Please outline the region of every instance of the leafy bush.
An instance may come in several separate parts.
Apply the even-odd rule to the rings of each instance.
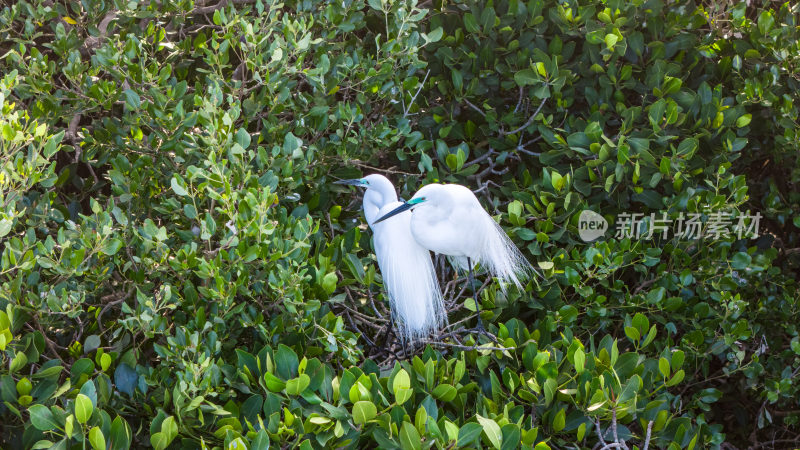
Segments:
[[[0,12],[0,130],[2,137],[0,179],[0,352],[1,442],[11,448],[186,448],[347,447],[638,448],[775,447],[798,445],[800,347],[797,281],[800,204],[797,6],[789,4],[491,1],[416,4],[413,0],[271,2],[262,0],[147,2],[57,2],[38,0],[12,3]],[[377,171],[389,174],[406,198],[427,181],[459,182],[471,187],[545,277],[522,292],[488,282],[479,291],[480,310],[499,343],[480,340],[456,329],[405,352],[392,336],[372,246],[358,210],[361,199],[329,182]],[[724,216],[732,228],[758,211],[760,236],[708,233],[699,240],[670,236],[613,236],[622,213],[640,214],[647,226],[697,213],[706,227]],[[437,259],[453,325],[470,319],[476,306],[461,278]],[[591,244],[578,239],[578,217],[589,208],[613,223],[605,238]]]

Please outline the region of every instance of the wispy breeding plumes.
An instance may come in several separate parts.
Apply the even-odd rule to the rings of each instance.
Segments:
[[[347,180],[338,183],[358,186],[366,188],[363,204],[366,219],[373,232],[373,242],[385,289],[390,300],[392,312],[400,336],[408,341],[419,339],[437,331],[446,320],[446,313],[439,285],[429,251],[418,244],[411,233],[411,213],[400,214],[395,221],[376,223],[378,218],[404,204],[398,201],[394,187],[389,180],[381,175],[373,174],[361,179]]]

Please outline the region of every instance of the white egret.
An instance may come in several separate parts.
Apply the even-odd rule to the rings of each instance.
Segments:
[[[412,341],[437,331],[446,320],[446,313],[443,300],[429,251],[418,244],[413,237],[410,228],[411,213],[401,214],[393,221],[377,224],[376,219],[403,205],[398,199],[395,188],[387,178],[378,174],[372,174],[360,179],[344,180],[334,183],[357,186],[366,188],[363,200],[363,207],[366,219],[373,232],[374,247],[384,286],[390,300],[390,304],[395,317],[399,318],[398,333],[404,340]]]
[[[505,290],[505,283],[511,282],[520,288],[534,270],[503,230],[483,208],[473,192],[465,186],[454,184],[430,184],[420,188],[411,199],[375,220],[375,224],[391,223],[385,220],[398,215],[405,216],[404,212],[411,210],[410,226],[413,237],[418,244],[428,250],[449,256],[453,264],[469,272],[469,282],[472,286],[473,267],[477,262],[501,281],[501,289]],[[478,330],[484,330],[481,318],[478,299],[474,298],[478,314]]]

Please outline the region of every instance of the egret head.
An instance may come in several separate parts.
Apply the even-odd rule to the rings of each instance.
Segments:
[[[429,184],[420,189],[413,197],[402,205],[378,219],[375,223],[378,223],[404,211],[411,209],[412,211],[419,207],[434,207],[442,204],[442,202],[447,200],[444,197],[448,194],[442,189],[444,185],[438,184]]]
[[[365,177],[357,179],[350,179],[335,181],[334,184],[350,185],[370,189],[375,189],[379,191],[385,191],[389,190],[394,191],[394,188],[390,181],[385,177],[379,174],[371,174]]]
[[[350,185],[365,188],[366,190],[363,201],[364,208],[367,219],[370,224],[376,218],[379,211],[385,204],[397,201],[397,195],[394,187],[388,179],[382,175],[376,174],[371,174],[367,176],[359,179],[341,180],[333,183],[338,184]]]

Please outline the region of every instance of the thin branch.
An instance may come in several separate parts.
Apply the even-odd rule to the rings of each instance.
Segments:
[[[500,130],[499,133],[502,136],[511,135],[524,130],[531,125],[545,104],[547,99],[543,99],[539,106],[536,110],[524,124],[518,128],[514,130],[508,132]]]
[[[515,149],[519,152],[526,154],[530,156],[537,156],[537,157],[541,155],[541,152],[536,152],[530,151],[526,149],[522,146],[519,146]]]
[[[516,350],[516,347],[493,347],[479,346],[475,345],[471,346],[447,343],[438,341],[425,339],[424,340],[417,341],[423,344],[427,344],[434,345],[463,350],[484,350],[501,351]]]
[[[430,73],[430,69],[426,73],[424,78],[417,91],[412,97],[409,103],[405,109],[403,115],[405,117],[409,116],[409,112],[417,97],[420,93],[425,84]]]
[[[654,421],[649,421],[646,432],[646,436],[645,441],[643,446],[643,450],[648,450],[651,438],[652,426],[653,428]]]
[[[373,347],[375,346],[373,341],[364,333],[360,330],[353,320],[349,312],[346,312],[346,316],[348,319],[352,327],[366,342],[369,346]]]
[[[107,295],[100,298],[101,303],[105,303],[104,307],[101,310],[98,314],[96,321],[102,334],[105,330],[102,324],[102,317],[105,312],[112,307],[123,302],[132,296],[135,290],[136,289],[130,288],[127,292],[122,294],[116,293]]]
[[[618,436],[617,425],[617,416],[616,405],[612,409],[612,431],[615,443],[620,446],[616,448],[622,448],[626,450],[629,450],[627,446],[624,441],[620,441]]]
[[[516,106],[514,110],[514,113],[517,113],[522,103],[524,92],[523,88],[521,85],[519,88],[519,92],[518,101]]]
[[[464,99],[465,103],[474,110],[478,112],[479,114],[485,118],[486,118],[486,114],[478,107],[466,99]]]
[[[75,150],[75,154],[73,160],[74,163],[78,163],[82,152],[77,137],[77,129],[79,125],[82,115],[81,113],[76,113],[69,122],[68,127],[65,133],[65,142],[71,144]]]
[[[603,435],[600,422],[598,418],[595,422],[596,432],[600,441],[602,445],[606,445]]]
[[[610,443],[600,448],[602,449],[599,450],[605,450],[614,448],[627,449],[627,446],[622,445],[624,444],[616,443]]]
[[[90,56],[96,49],[100,47],[105,40],[108,34],[108,29],[111,22],[117,18],[117,10],[111,10],[106,14],[98,25],[99,36],[90,36],[85,39],[79,51],[84,56]]]
[[[770,415],[774,417],[784,417],[790,415],[795,415],[800,414],[800,410],[790,410],[786,411],[776,411],[770,412]]]
[[[470,161],[465,163],[462,167],[462,169],[483,161],[487,159],[491,156],[495,154],[497,152],[491,147],[482,155]]]
[[[636,287],[634,291],[634,295],[639,294],[642,290],[646,289],[656,282],[659,278],[658,277],[647,281],[643,282]]]
[[[255,0],[220,0],[217,4],[198,8],[192,11],[192,14],[197,15],[202,15],[206,14],[211,13],[217,10],[226,7],[230,3],[237,5],[243,5],[253,3],[255,3]]]
[[[540,135],[536,137],[525,142],[519,145],[523,146],[521,147],[526,147],[542,139],[542,136]]]
[[[782,444],[787,443],[796,444],[800,442],[800,438],[793,439],[774,439],[771,441],[760,443],[755,443],[750,449],[765,448],[775,448],[775,444]]]

